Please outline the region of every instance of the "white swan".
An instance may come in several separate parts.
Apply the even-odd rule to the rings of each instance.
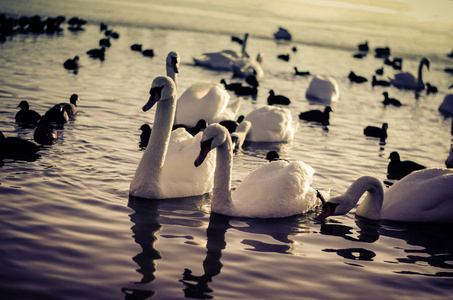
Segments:
[[[288,108],[271,106],[268,105],[254,110],[247,115],[232,135],[236,136],[244,141],[245,140],[253,142],[282,142],[291,143],[294,137],[294,134],[298,127],[298,123],[293,121],[291,113]]]
[[[173,80],[169,77],[160,76],[155,78],[152,84],[149,100],[142,109],[147,112],[156,102],[155,118],[151,135],[148,145],[138,166],[135,174],[131,182],[129,191],[132,196],[151,199],[162,199],[202,195],[212,191],[215,165],[215,155],[207,158],[207,164],[201,169],[193,168],[193,157],[197,155],[202,134],[200,133],[193,138],[183,127],[171,132],[176,104],[176,88]]]
[[[338,85],[334,78],[329,76],[316,75],[312,80],[306,92],[306,98],[311,101],[317,101],[329,104],[333,103],[338,101],[340,92],[339,91]]]
[[[373,177],[367,176],[361,177],[354,182],[343,195],[330,198],[323,207],[323,211],[316,219],[321,220],[331,215],[340,215],[345,214],[355,207],[362,195],[367,191],[369,193],[356,209],[356,214],[369,219],[378,220],[388,220],[408,222],[453,222],[453,170],[437,168],[432,168],[414,172],[397,182],[384,192],[380,181]]]
[[[208,82],[198,82],[189,87],[178,99],[177,104],[175,118],[175,124],[182,124],[188,126],[194,127],[200,119],[204,119],[207,123],[219,122],[225,120],[235,119],[241,104],[242,98],[237,98],[231,99],[229,94],[221,84]],[[177,75],[179,72],[179,62],[180,60],[178,52],[173,51],[168,54],[166,63],[167,75],[173,79],[176,85],[178,84]]]
[[[224,71],[233,71],[233,63],[242,59],[243,58],[249,58],[245,50],[248,37],[248,34],[246,33],[243,40],[242,44],[242,48],[241,55],[235,51],[231,50],[223,50],[219,52],[203,53],[201,57],[193,58],[194,63],[197,65],[208,68],[213,70]]]
[[[263,57],[262,53],[258,53],[256,60],[251,59],[248,57],[244,57],[233,62],[232,64],[233,76],[238,77],[245,78],[249,76],[255,76],[257,80],[261,80],[264,76],[264,72],[262,67]]]
[[[427,69],[429,70],[430,61],[426,58],[422,58],[419,65],[418,72],[418,77],[416,78],[412,74],[408,72],[404,72],[396,74],[394,78],[390,80],[390,84],[396,87],[401,89],[416,90],[423,90],[425,87],[422,77],[422,70],[424,65],[426,65]]]
[[[313,180],[314,169],[300,161],[292,162],[281,160],[264,164],[250,173],[235,190],[231,192],[231,179],[233,155],[231,138],[227,129],[218,124],[211,124],[203,133],[200,152],[194,163],[198,167],[203,163],[206,156],[212,150],[216,148],[217,166],[223,166],[215,171],[213,196],[211,204],[211,211],[225,215],[232,216],[258,218],[281,218],[304,213],[316,207],[321,202],[317,198],[317,191],[310,187]]]
[[[446,114],[451,115],[453,116],[453,94],[447,94],[444,99],[442,103],[439,107],[438,110],[442,113]]]

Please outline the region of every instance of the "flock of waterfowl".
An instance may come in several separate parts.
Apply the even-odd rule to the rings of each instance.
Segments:
[[[234,77],[243,78],[248,85],[239,82],[227,83],[224,79],[220,83],[196,82],[178,96],[177,91],[180,56],[177,52],[171,51],[166,58],[166,76],[158,76],[152,82],[149,100],[143,107],[144,112],[156,106],[153,128],[146,124],[141,127],[140,146],[146,148],[131,183],[129,192],[131,196],[150,199],[163,199],[212,194],[211,211],[226,215],[259,218],[279,218],[305,213],[323,203],[323,210],[318,219],[322,220],[329,216],[346,213],[356,205],[362,195],[367,191],[368,196],[357,209],[356,214],[373,219],[386,219],[400,221],[453,222],[453,171],[446,168],[428,168],[409,161],[401,161],[398,152],[391,152],[387,177],[398,181],[384,192],[382,184],[374,177],[361,177],[341,196],[331,197],[325,192],[320,192],[312,188],[314,169],[301,161],[289,161],[270,156],[269,161],[250,173],[236,189],[232,190],[231,183],[234,150],[238,150],[245,141],[256,142],[292,142],[298,124],[293,120],[289,109],[284,107],[292,102],[289,98],[269,90],[268,105],[254,110],[245,116],[236,117],[244,96],[257,96],[260,79],[264,76],[261,53],[253,60],[246,52],[247,33],[243,39],[231,39],[243,45],[241,53],[230,50],[206,53],[194,60],[195,65],[217,70],[231,71]],[[76,115],[78,95],[73,94],[69,103],[58,103],[42,115],[31,110],[26,100],[19,103],[20,110],[16,116],[16,121],[23,127],[35,127],[34,138],[39,145],[51,145],[57,137],[53,126],[60,126]],[[300,113],[299,119],[328,126],[331,104],[338,101],[340,93],[335,79],[329,76],[313,75],[305,98],[327,104],[324,111],[313,110]],[[425,65],[429,69],[429,60],[423,57],[418,70],[418,78],[407,72],[398,73],[391,81],[377,80],[383,70],[378,69],[373,77],[372,84],[422,91],[428,86],[422,81],[422,70]],[[16,138],[6,138],[0,134],[0,151],[2,158],[21,153],[14,159],[22,159],[25,152],[35,155],[40,149],[36,144]],[[86,53],[95,58],[103,59],[113,33],[102,23],[100,30],[106,32],[107,39],[100,40],[100,48],[91,50]],[[386,58],[384,62],[400,70],[403,60],[398,58],[389,59],[390,48],[375,48],[376,57]],[[364,129],[364,134],[385,141],[388,126],[386,122],[380,127],[370,126]],[[287,30],[281,28],[274,35],[275,39],[290,41],[292,37]],[[65,69],[78,70],[78,56],[64,63]],[[351,71],[348,77],[353,83],[365,83],[367,79]],[[384,92],[383,104],[401,106],[400,102]],[[353,56],[359,58],[365,56],[369,49],[367,43],[358,46],[359,54]],[[130,46],[132,51],[141,51],[144,55],[155,56],[152,51],[144,52],[140,44]],[[82,30],[83,20],[75,19],[70,26],[75,30]],[[308,71],[300,72],[295,66],[295,75],[302,76],[309,75]],[[5,24],[11,23],[2,17],[2,34]],[[429,93],[435,93],[434,86],[429,85]],[[231,97],[228,90],[234,92],[238,97]],[[290,56],[281,56],[283,60],[288,61]],[[445,163],[450,167],[450,157]]]

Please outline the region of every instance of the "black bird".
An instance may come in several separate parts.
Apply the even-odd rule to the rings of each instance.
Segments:
[[[237,120],[238,121],[230,120],[224,120],[218,123],[220,124],[226,128],[227,128],[230,134],[236,131],[237,128],[239,124],[243,121],[244,117],[243,115],[240,115]]]
[[[243,39],[240,38],[236,36],[232,36],[231,39],[232,41],[237,43],[241,45],[243,44]]]
[[[365,78],[366,77],[356,75],[353,71],[351,71],[348,76],[348,77],[351,83],[352,82],[361,83],[369,81]]]
[[[249,86],[241,86],[235,89],[235,91],[234,91],[237,96],[252,96],[252,98],[255,98],[257,96],[258,90],[256,86],[251,86],[251,85]]]
[[[111,45],[110,39],[108,38],[103,38],[105,39],[100,39],[99,42],[99,46],[104,47],[110,47]]]
[[[115,39],[118,39],[120,37],[119,33],[115,32],[111,32],[110,36]]]
[[[72,59],[67,59],[64,63],[64,68],[68,69],[69,70],[77,70],[79,67],[79,58],[80,57],[76,56]]]
[[[105,58],[105,49],[106,48],[102,47],[98,49],[93,49],[89,50],[86,52],[90,57],[94,58],[98,58],[102,60],[106,59]]]
[[[277,161],[284,161],[289,162],[288,160],[280,158],[280,157],[277,151],[271,150],[273,151],[269,151],[264,158],[270,162]]]
[[[383,75],[384,71],[384,68],[382,67],[378,69],[374,72],[378,75]]]
[[[235,91],[239,88],[241,88],[243,87],[242,83],[238,82],[231,83],[229,84],[222,78],[220,82],[222,84],[223,84],[226,90]]]
[[[138,129],[142,131],[141,135],[140,136],[140,140],[139,144],[140,148],[146,148],[148,144],[150,136],[152,131],[151,127],[147,124],[144,124]]]
[[[291,103],[289,98],[285,96],[281,95],[275,95],[275,93],[272,89],[269,91],[269,95],[267,101],[269,105],[277,104],[284,105],[288,105]]]
[[[387,178],[390,179],[399,180],[413,172],[418,170],[425,169],[426,167],[415,162],[409,160],[401,161],[400,156],[398,152],[394,151],[389,156],[390,161],[388,165],[387,172]]]
[[[366,56],[366,54],[362,53],[357,53],[352,56],[355,58],[361,59]]]
[[[102,22],[100,24],[100,31],[104,31],[107,30],[108,26],[108,25]]]
[[[390,82],[383,80],[378,80],[375,75],[373,75],[372,80],[372,84],[373,88],[375,86],[390,86]]]
[[[330,115],[329,115],[332,110],[330,106],[326,106],[324,110],[325,111],[317,110],[310,110],[305,112],[301,112],[299,115],[299,119],[308,121],[312,121],[321,123],[327,125],[329,124],[329,119]]]
[[[72,18],[68,20],[69,27],[68,28],[68,29],[73,31],[84,30],[82,26],[86,24],[87,22],[86,20],[78,18],[79,17],[72,17]]]
[[[358,50],[364,52],[368,52],[369,50],[368,41],[366,41],[363,43],[358,45]]]
[[[426,91],[427,95],[431,94],[432,92],[433,94],[438,92],[438,91],[437,87],[430,84],[431,83],[426,83]]]
[[[383,123],[381,128],[373,126],[367,126],[364,130],[364,134],[367,136],[373,137],[377,137],[381,139],[381,140],[385,140],[387,137],[387,133],[388,125],[387,123]]]
[[[34,132],[34,139],[38,144],[45,145],[51,145],[57,140],[58,136],[57,132],[51,123],[51,122],[50,118],[46,115],[44,115],[40,120]]]
[[[17,107],[18,108],[22,108],[16,114],[15,119],[18,124],[25,128],[28,127],[35,127],[41,117],[41,115],[35,111],[29,109],[29,104],[26,100],[22,100]]]
[[[131,50],[136,51],[137,51],[141,52],[142,50],[142,45],[140,44],[134,44],[132,45],[131,46]]]
[[[174,130],[180,128],[184,128],[187,132],[193,136],[194,136],[201,131],[202,131],[207,128],[208,124],[204,119],[200,119],[194,127],[193,125],[193,127],[181,124],[177,124],[173,126],[172,130]]]
[[[297,67],[294,67],[295,73],[294,75],[299,76],[305,76],[310,75],[310,72],[306,71],[298,71]]]
[[[13,159],[30,161],[35,159],[40,156],[35,153],[39,151],[38,146],[32,142],[16,137],[5,137],[3,133],[0,130],[0,160],[4,158],[8,158]]]
[[[377,47],[379,48],[375,48],[375,57],[378,58],[385,58],[389,56],[390,56],[390,48],[388,47]]]
[[[290,57],[290,55],[288,54],[280,54],[282,55],[278,55],[277,58],[284,61],[289,61]]]
[[[390,98],[388,94],[388,92],[383,92],[384,98],[385,99],[381,102],[385,105],[393,105],[398,107],[402,105],[400,101],[394,98]]]
[[[144,56],[149,57],[154,57],[154,50],[152,49],[145,49],[147,50],[143,50],[142,53]]]

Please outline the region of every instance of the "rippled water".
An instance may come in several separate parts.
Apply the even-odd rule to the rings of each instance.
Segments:
[[[230,74],[210,71],[193,66],[192,57],[207,51],[240,48],[229,40],[231,35],[196,31],[166,30],[126,24],[118,13],[108,17],[117,19],[114,28],[121,36],[107,52],[106,61],[91,60],[84,52],[97,46],[101,36],[98,25],[103,9],[86,9],[87,15],[94,18],[84,31],[74,33],[66,30],[59,35],[17,35],[0,46],[0,130],[7,136],[19,136],[32,141],[33,130],[20,128],[14,121],[17,103],[25,99],[31,103],[31,108],[43,113],[55,103],[66,102],[73,92],[80,95],[79,112],[75,120],[65,125],[56,144],[40,151],[41,157],[33,162],[5,160],[0,172],[0,299],[175,299],[184,297],[230,299],[360,298],[364,295],[371,299],[392,298],[431,299],[452,298],[451,280],[453,266],[452,225],[383,223],[379,225],[356,219],[353,213],[331,219],[324,224],[313,222],[316,213],[275,220],[257,220],[210,215],[209,198],[197,197],[175,201],[146,201],[129,198],[128,187],[143,152],[138,147],[140,124],[153,122],[154,110],[143,114],[141,107],[147,99],[150,85],[154,77],[165,73],[164,60],[169,51],[178,50],[182,57],[179,93],[198,80],[219,82],[222,77],[230,81]],[[437,111],[453,78],[442,71],[451,61],[440,55],[433,55],[430,72],[424,72],[425,80],[438,86],[440,93],[432,95],[421,94],[417,100],[411,92],[349,83],[347,76],[350,70],[369,78],[383,61],[370,56],[358,61],[352,57],[353,51],[309,45],[303,43],[277,44],[271,39],[250,35],[248,50],[252,55],[263,51],[265,75],[261,83],[257,100],[244,99],[240,111],[242,115],[265,104],[269,89],[292,98],[290,109],[299,126],[294,142],[290,145],[246,144],[245,151],[234,156],[233,186],[237,185],[245,175],[264,162],[262,158],[269,149],[278,149],[281,155],[290,160],[301,159],[316,170],[315,188],[330,189],[333,196],[342,192],[360,175],[372,175],[384,181],[390,152],[397,150],[403,157],[431,167],[443,166],[451,144],[451,118],[446,118]],[[333,108],[330,125],[326,127],[298,121],[300,111],[323,107],[308,103],[304,96],[311,78],[293,77],[293,66],[318,74],[331,74],[339,82],[341,98]],[[389,122],[389,137],[384,145],[363,135],[363,127]],[[61,63],[76,55],[80,55],[82,67],[77,75],[65,70]],[[384,90],[407,105],[399,108],[381,106]],[[145,48],[154,48],[156,57],[147,58],[129,49],[133,43],[143,43]],[[289,52],[294,44],[298,49],[289,62],[279,61],[276,55]],[[414,73],[418,65],[418,59],[404,59],[403,68]],[[386,66],[386,75],[391,77],[395,71]],[[49,15],[55,15],[56,7],[49,9]],[[420,57],[433,52],[417,53]]]

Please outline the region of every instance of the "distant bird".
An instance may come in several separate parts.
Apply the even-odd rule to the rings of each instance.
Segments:
[[[225,79],[221,79],[220,83],[223,84],[226,90],[234,91],[237,96],[256,96],[258,91],[257,87],[259,84],[255,76],[251,75],[246,78],[246,82],[250,85],[244,85],[240,82],[236,82],[228,84],[226,83]]]
[[[110,47],[111,45],[110,39],[108,38],[103,38],[105,39],[100,39],[99,42],[99,46],[104,47]]]
[[[130,46],[131,50],[136,51],[142,52],[140,51],[142,51],[142,45],[140,44],[134,44]]]
[[[29,109],[29,104],[26,100],[22,100],[17,107],[17,108],[21,108],[16,114],[15,119],[18,124],[25,128],[28,127],[35,127],[41,117],[41,115],[35,111]]]
[[[277,151],[271,150],[273,151],[269,151],[264,158],[270,162],[277,161],[281,160],[289,162],[288,160],[280,158],[280,157]]]
[[[356,75],[353,71],[351,71],[348,76],[348,77],[351,83],[352,82],[359,83],[363,83],[368,81],[365,77]]]
[[[276,57],[279,59],[285,61],[289,61],[290,57],[290,55],[288,54],[281,54]]]
[[[291,102],[289,98],[285,96],[281,95],[275,95],[275,92],[271,89],[269,92],[269,97],[268,95],[267,101],[269,105],[277,104],[284,105],[289,105]]]
[[[40,120],[34,132],[34,139],[38,144],[45,145],[51,145],[57,140],[58,136],[57,132],[51,123],[51,122],[50,118],[46,115],[44,115]]]
[[[385,105],[393,105],[398,107],[402,105],[400,101],[394,98],[390,98],[388,94],[388,92],[383,92],[384,98],[385,99],[381,102]]]
[[[230,134],[236,131],[236,130],[239,125],[243,120],[244,119],[244,115],[240,115],[237,120],[238,121],[230,120],[224,120],[218,123],[220,124],[228,129],[228,130]]]
[[[352,56],[355,58],[361,59],[367,55],[363,53],[356,53]]]
[[[387,172],[387,179],[399,180],[413,172],[419,170],[427,168],[422,165],[415,162],[409,160],[401,161],[400,156],[398,152],[394,151],[389,156],[390,161],[388,165]]]
[[[384,71],[384,68],[382,67],[378,69],[374,72],[378,75],[383,75]]]
[[[90,57],[95,58],[99,58],[100,60],[104,60],[105,58],[105,49],[106,48],[102,47],[98,49],[93,49],[89,50],[86,52]]]
[[[236,91],[236,89],[244,87],[243,86],[241,82],[236,82],[228,84],[225,80],[225,79],[222,78],[220,81],[220,83],[224,85],[225,89],[231,91]]]
[[[55,123],[59,124],[63,124],[68,122],[70,118],[72,118],[76,115],[77,111],[77,102],[79,98],[77,94],[72,94],[70,97],[70,102],[68,103],[60,103],[55,105],[46,112],[45,114],[49,119],[49,121]]]
[[[372,137],[377,137],[381,139],[381,141],[384,141],[387,137],[387,133],[388,125],[387,123],[383,123],[381,128],[373,126],[367,126],[364,130],[364,135]]]
[[[104,31],[107,30],[108,26],[108,25],[102,22],[100,24],[100,31]]]
[[[297,47],[295,46],[293,46],[291,50],[293,51],[291,52],[297,52]]]
[[[231,39],[232,41],[237,43],[241,45],[243,44],[243,39],[240,38],[236,36],[232,36]]]
[[[5,137],[3,133],[0,130],[0,159],[7,158],[21,160],[27,160],[27,161],[36,159],[39,155],[35,154],[40,150],[38,146],[32,142],[16,137]]]
[[[143,50],[142,53],[144,56],[149,57],[154,57],[154,50],[152,49],[145,49],[147,50]]]
[[[69,19],[67,23],[69,24],[69,25],[68,29],[74,31],[83,30],[82,26],[86,24],[87,22],[86,20],[78,18],[79,17],[71,17],[73,18]]]
[[[453,68],[449,67],[445,68],[444,67],[444,72],[448,73],[453,74]]]
[[[368,52],[369,50],[368,41],[366,41],[363,43],[358,45],[358,50],[364,52]]]
[[[120,37],[119,33],[115,32],[111,32],[110,36],[115,39],[118,39]]]
[[[291,34],[285,29],[281,27],[279,27],[279,30],[275,33],[274,34],[274,38],[277,40],[285,40],[290,41],[292,38]]]
[[[393,58],[392,67],[396,70],[401,70],[402,68],[402,60],[403,62],[402,58],[395,57]]]
[[[295,72],[294,75],[299,76],[306,76],[310,75],[310,72],[308,71],[298,71],[297,67],[294,67]]]
[[[426,91],[427,95],[428,95],[432,93],[434,94],[438,92],[438,91],[437,87],[430,84],[431,83],[426,83]]]
[[[207,121],[203,119],[200,119],[196,124],[195,126],[190,126],[182,124],[177,124],[173,125],[172,130],[174,130],[180,128],[184,128],[187,132],[193,136],[194,136],[201,131],[203,131],[208,125]]]
[[[79,98],[77,94],[73,94],[70,96],[70,100],[69,103],[61,103],[58,105],[62,106],[68,115],[69,118],[73,118],[77,113],[77,101],[79,101]]]
[[[140,135],[140,140],[139,144],[140,148],[146,148],[148,144],[150,136],[152,131],[151,127],[147,124],[144,124],[138,129],[142,131],[142,132]]]
[[[375,86],[390,86],[390,82],[383,80],[378,80],[375,75],[373,75],[372,80],[372,84],[373,88]]]
[[[80,57],[76,56],[72,59],[67,59],[63,64],[64,68],[68,69],[69,70],[77,70],[79,67],[79,58]]]
[[[234,91],[237,96],[249,96],[256,97],[258,92],[257,86],[254,86],[250,85],[248,86],[241,86],[235,89],[235,91]]]
[[[375,57],[378,58],[385,58],[389,56],[390,56],[390,52],[391,52],[389,47],[378,47],[374,49],[375,51]]]
[[[305,112],[301,112],[299,115],[299,119],[308,121],[312,121],[321,123],[325,125],[329,125],[330,112],[332,112],[332,110],[330,106],[326,106],[324,110],[325,111],[317,110],[310,110]]]
[[[397,88],[402,89],[419,91],[425,89],[425,85],[422,78],[422,71],[424,65],[429,71],[430,63],[427,58],[423,57],[420,61],[418,69],[417,78],[409,72],[403,72],[395,74],[394,78],[390,80],[390,83]]]

